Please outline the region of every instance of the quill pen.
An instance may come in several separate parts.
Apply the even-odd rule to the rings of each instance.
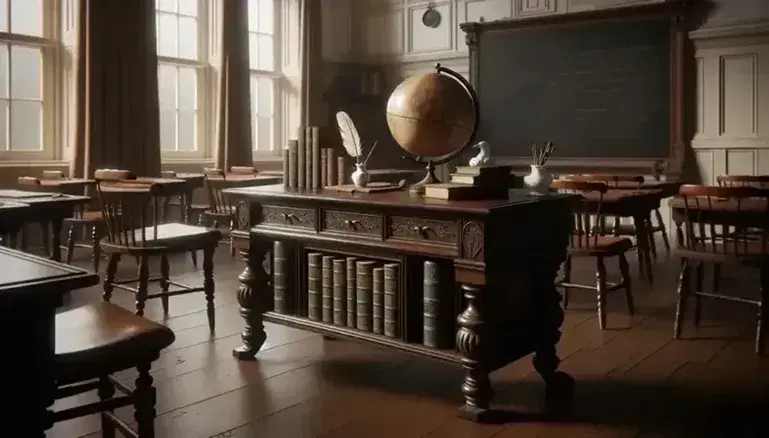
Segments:
[[[359,134],[350,116],[345,111],[339,111],[336,115],[337,122],[343,146],[348,154],[349,155],[359,161],[360,157],[362,153],[361,148],[361,142]]]

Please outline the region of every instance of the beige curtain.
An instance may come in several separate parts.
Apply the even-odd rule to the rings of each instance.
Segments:
[[[324,119],[322,98],[323,88],[323,65],[321,40],[322,36],[321,0],[300,0],[301,69],[300,126],[322,126],[327,123]]]
[[[217,151],[216,162],[217,168],[228,170],[233,166],[253,166],[250,88],[249,48],[248,35],[248,0],[229,0],[221,3],[221,34],[219,84],[217,108]]]
[[[77,53],[75,72],[76,90],[76,106],[74,150],[71,175],[90,177],[97,168],[119,168],[133,171],[142,176],[160,176],[160,153],[155,10],[155,0],[80,0],[79,5]]]

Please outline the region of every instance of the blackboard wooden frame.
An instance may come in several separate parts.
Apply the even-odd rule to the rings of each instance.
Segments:
[[[500,32],[537,27],[576,25],[613,20],[627,20],[657,18],[669,19],[670,24],[670,144],[668,156],[656,158],[637,158],[611,157],[589,158],[552,158],[548,163],[554,171],[562,173],[580,173],[590,169],[591,173],[598,169],[603,172],[614,173],[666,174],[670,177],[678,177],[682,174],[686,149],[688,141],[686,119],[686,88],[688,45],[688,35],[687,16],[689,12],[690,0],[668,0],[659,2],[571,13],[537,16],[519,19],[506,19],[480,23],[476,22],[461,23],[460,27],[466,34],[466,41],[469,51],[469,64],[470,82],[480,95],[483,84],[479,83],[479,73],[483,49],[479,43],[481,33],[492,32]],[[499,160],[518,168],[528,167],[531,162],[531,157],[497,156]]]

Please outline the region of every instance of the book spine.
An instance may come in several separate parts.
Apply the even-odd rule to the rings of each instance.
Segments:
[[[327,186],[327,157],[328,149],[324,148],[320,150],[321,163],[320,168],[321,168],[320,183],[320,188],[323,188]]]
[[[273,245],[273,264],[272,268],[273,280],[274,308],[275,312],[283,314],[289,313],[289,299],[288,295],[290,291],[287,284],[289,277],[289,261],[285,242],[275,241]]]
[[[308,318],[311,320],[317,321],[321,320],[321,308],[322,304],[321,293],[321,272],[322,254],[318,253],[310,253],[307,255],[308,297]]]
[[[346,260],[347,281],[346,288],[347,312],[347,327],[352,328],[356,328],[356,285],[357,275],[356,266],[357,258],[353,257],[347,257]]]
[[[379,267],[372,269],[372,314],[373,332],[376,334],[383,334],[384,330],[383,326],[384,310],[383,306],[384,296],[384,269]]]
[[[312,150],[312,188],[320,188],[321,174],[322,170],[321,166],[320,145],[318,135],[317,127],[311,127],[306,130],[305,134],[309,140]]]
[[[302,189],[306,187],[306,179],[305,167],[306,155],[305,138],[301,134],[302,132],[301,127],[299,133],[297,140],[297,188]]]
[[[356,285],[357,329],[364,331],[371,331],[372,325],[372,279],[373,261],[357,261],[356,266],[357,278]]]
[[[298,181],[297,168],[297,140],[289,140],[289,174],[288,172],[289,186],[291,188],[297,188]]]
[[[289,187],[289,178],[288,178],[290,166],[290,152],[288,148],[282,150],[282,160],[283,182],[283,187]]]
[[[346,326],[347,304],[346,289],[347,285],[346,278],[346,259],[333,259],[333,324],[339,326]]]
[[[328,323],[333,323],[333,264],[334,256],[322,256],[322,321]]]
[[[336,161],[335,152],[333,148],[328,148],[326,155],[326,164],[327,176],[326,178],[327,182],[327,186],[334,186],[337,184],[336,179],[337,179],[336,168]]]
[[[423,264],[423,341],[424,345],[435,348],[439,348],[441,335],[440,324],[441,313],[440,296],[439,268],[438,264],[432,261],[425,261]]]
[[[344,185],[346,180],[346,167],[347,169],[346,161],[344,156],[338,156],[337,159],[337,179],[336,183],[339,185]]]
[[[312,188],[312,172],[313,168],[312,155],[312,144],[311,140],[307,141],[306,129],[302,129],[297,135],[305,137],[305,166],[303,171],[305,172],[305,182],[306,180],[305,188]]]
[[[396,338],[399,336],[398,324],[399,318],[399,265],[396,263],[389,263],[384,265],[384,310],[383,314],[384,326],[384,334],[389,337]]]

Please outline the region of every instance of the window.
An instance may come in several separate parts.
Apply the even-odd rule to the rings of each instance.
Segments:
[[[204,115],[199,105],[206,64],[200,61],[205,58],[200,42],[205,40],[201,36],[205,27],[200,24],[204,15],[205,0],[156,0],[157,49],[159,62],[158,73],[159,104],[160,110],[160,137],[161,149],[165,154],[182,154],[201,155],[206,151],[200,139],[205,137]]]
[[[57,2],[38,0],[0,0],[0,159],[53,159],[56,127],[52,116],[55,110],[51,104],[56,100],[53,96],[55,42],[52,37],[53,27],[46,18],[52,15]]]
[[[281,1],[277,0],[248,0],[249,55],[249,62],[251,71],[250,88],[253,146],[256,155],[277,155],[280,150],[280,139],[278,133],[282,131],[279,125],[280,119],[275,115],[280,113],[276,107],[278,101],[280,78],[278,54],[280,53],[276,25],[279,21]]]

